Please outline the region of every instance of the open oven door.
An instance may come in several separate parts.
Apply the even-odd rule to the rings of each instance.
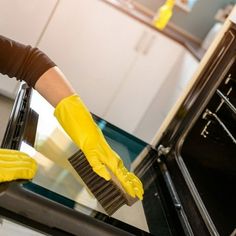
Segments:
[[[51,134],[47,137],[46,141],[39,138],[42,127],[41,119],[43,117],[33,109],[34,106],[32,100],[38,97],[33,95],[34,91],[25,84],[22,84],[18,93],[13,107],[2,143],[1,148],[21,150],[24,146],[28,148],[39,156],[36,182],[30,181],[15,181],[0,184],[0,219],[2,223],[0,231],[5,229],[5,225],[11,229],[15,227],[20,231],[34,235],[97,235],[105,236],[106,235],[118,235],[122,236],[129,235],[149,235],[149,233],[103,214],[77,202],[73,194],[82,194],[81,186],[66,169],[58,165],[53,165],[51,160],[43,156],[43,154],[36,152],[33,147],[40,146],[39,150],[46,155],[45,152],[58,159],[59,153],[56,151],[61,150],[60,158],[65,162],[67,159],[63,155],[68,154],[66,149],[60,147],[56,150],[52,143],[63,140],[68,140],[67,136],[61,136],[56,128],[56,135]],[[142,148],[146,144],[138,140],[129,139],[127,136],[127,141],[132,142],[136,145],[136,149],[130,155],[136,156],[136,151]],[[42,126],[47,133],[50,130],[49,125],[49,119],[56,119],[46,114],[46,126]],[[36,106],[46,112],[46,104],[41,101]],[[42,167],[43,163],[46,167],[47,171]],[[90,201],[94,204],[94,198]]]

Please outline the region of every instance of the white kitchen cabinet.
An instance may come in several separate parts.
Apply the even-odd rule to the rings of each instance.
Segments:
[[[178,60],[182,60],[181,56],[185,50],[182,46],[159,32],[146,26],[120,11],[102,1],[96,0],[61,0],[58,5],[54,13],[52,18],[39,43],[39,47],[49,55],[57,64],[65,74],[88,107],[90,111],[114,124],[119,127],[133,134],[141,127],[146,127],[146,125],[142,126],[146,116],[149,116],[148,112],[149,108],[157,96],[165,88],[164,94],[176,93],[168,87],[164,86],[167,80],[170,81],[169,77]],[[159,121],[164,117],[163,112],[158,114]],[[162,106],[170,101],[162,100]]]
[[[148,116],[147,111],[154,98],[167,78],[173,67],[179,59],[181,54],[184,50],[182,46],[167,37],[156,31],[146,28],[146,38],[140,51],[139,56],[130,70],[117,95],[110,105],[110,108],[104,118],[133,134],[143,116]],[[170,93],[173,91],[166,90],[166,93]],[[163,99],[163,105],[165,102]]]
[[[39,44],[39,47],[49,55],[57,64],[65,74],[91,111],[99,116],[104,117],[109,105],[119,91],[124,79],[132,64],[136,60],[137,50],[143,30],[143,25],[128,16],[102,1],[94,0],[61,0]]]
[[[133,133],[138,137],[151,144],[155,135],[158,131],[162,123],[168,114],[171,109],[177,101],[183,94],[187,84],[192,78],[199,64],[199,62],[189,51],[184,48],[183,49],[180,55],[171,70],[168,70],[169,73],[159,89],[156,94],[145,113],[141,120],[140,120]]]
[[[48,20],[52,13],[55,6],[56,6],[57,0],[1,0],[0,3],[0,14],[1,18],[0,23],[0,34],[20,42],[31,45],[36,46],[41,34],[46,26]],[[0,93],[10,97],[14,98],[19,84],[14,78],[10,80],[6,76],[0,75]]]
[[[1,18],[0,23],[0,29],[1,35],[14,39],[18,41],[26,44],[30,44],[35,46],[46,25],[48,20],[52,13],[54,8],[57,4],[57,0],[0,0],[0,14]]]

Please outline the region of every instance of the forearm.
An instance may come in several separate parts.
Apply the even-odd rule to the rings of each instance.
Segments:
[[[72,87],[68,81],[65,76],[59,68],[55,66],[51,68],[44,73],[40,77],[37,81],[34,88],[53,106],[56,107],[56,106],[62,99],[67,97],[75,93],[74,89]]]

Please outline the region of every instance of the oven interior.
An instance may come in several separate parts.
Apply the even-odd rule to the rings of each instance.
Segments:
[[[236,227],[236,219],[235,215],[236,209],[236,62],[234,62],[224,77],[221,83],[217,88],[213,95],[194,125],[186,137],[181,149],[180,153],[186,167],[195,185],[208,213],[220,235],[230,235]]]

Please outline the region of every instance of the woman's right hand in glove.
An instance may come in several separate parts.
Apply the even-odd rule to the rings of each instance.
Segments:
[[[107,181],[111,179],[111,174],[110,176],[109,170],[115,175],[127,193],[134,198],[134,197],[138,197],[142,201],[144,192],[142,184],[138,177],[133,173],[128,171],[125,167],[122,160],[115,151],[114,152],[107,142],[102,132],[93,120],[91,115],[87,108],[78,95],[75,94],[63,99],[56,107],[54,114],[57,119],[67,133],[77,145],[81,149],[85,155],[93,170],[96,173]]]

